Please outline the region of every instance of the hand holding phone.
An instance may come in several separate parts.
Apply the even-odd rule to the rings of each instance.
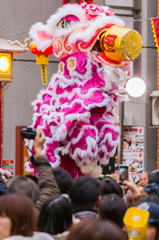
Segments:
[[[130,173],[128,175],[128,180],[125,180],[123,184],[130,189],[134,197],[136,197],[140,195],[141,195],[141,194],[137,186],[133,180],[133,179]]]
[[[128,173],[129,175],[128,170],[128,166],[126,165],[120,165],[119,168],[119,184],[122,185],[123,185],[123,181],[128,180]]]

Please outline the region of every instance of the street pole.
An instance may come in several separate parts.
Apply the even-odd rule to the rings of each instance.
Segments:
[[[123,101],[119,103],[119,125],[120,129],[119,132],[119,136],[120,140],[118,150],[118,166],[123,163],[123,133],[124,117],[124,101]]]

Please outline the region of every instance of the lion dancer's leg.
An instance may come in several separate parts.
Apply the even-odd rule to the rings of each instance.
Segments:
[[[93,125],[97,128],[99,133],[98,152],[98,160],[100,161],[100,165],[101,164],[107,165],[109,162],[109,158],[114,156],[117,147],[119,143],[119,138],[118,136],[119,132],[119,128],[115,122],[115,118],[113,113],[111,112],[105,114],[105,107],[101,108],[96,108],[92,110],[91,121]]]
[[[69,153],[71,157],[76,163],[78,167],[80,167],[81,170],[83,174],[89,174],[95,176],[100,174],[98,173],[97,175],[97,171],[101,173],[101,168],[96,167],[97,160],[96,159],[98,152],[98,130],[88,122],[75,122],[73,126],[70,129],[68,133],[68,143],[66,147],[63,151],[63,154]]]

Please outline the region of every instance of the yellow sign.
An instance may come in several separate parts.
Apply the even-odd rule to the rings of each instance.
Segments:
[[[128,209],[124,217],[123,222],[125,223],[129,237],[129,239],[134,240],[146,240],[146,236],[148,223],[149,213],[147,210],[139,209],[135,207],[132,207]]]
[[[46,55],[37,55],[36,59],[36,63],[37,65],[41,65],[41,73],[42,83],[43,85],[47,85],[48,84],[47,79],[47,65],[49,65],[48,56]]]

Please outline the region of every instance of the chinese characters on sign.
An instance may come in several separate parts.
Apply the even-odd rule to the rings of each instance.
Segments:
[[[114,48],[113,50],[112,48],[113,48],[115,44],[115,40],[117,39],[117,35],[111,35],[109,34],[105,37],[103,37],[103,45],[106,51],[109,52],[115,52]]]
[[[127,165],[129,166],[129,170],[133,177],[136,183],[139,179],[139,176],[142,171],[143,171],[144,157],[144,128],[142,127],[126,127],[124,128],[123,147],[123,164]]]

